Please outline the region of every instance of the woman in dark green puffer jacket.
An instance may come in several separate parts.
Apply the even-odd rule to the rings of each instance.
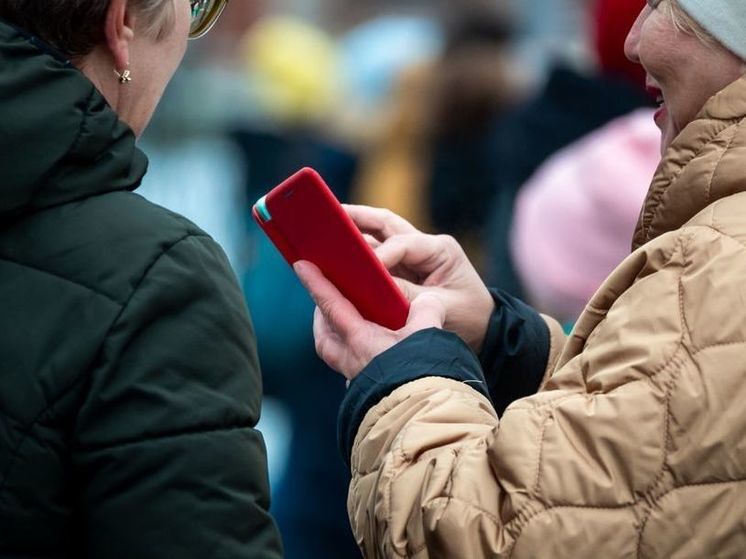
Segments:
[[[225,1],[211,0],[0,0],[0,557],[73,558],[280,558],[279,537],[269,513],[265,447],[255,427],[260,410],[261,386],[252,328],[238,285],[219,246],[193,224],[134,195],[148,163],[135,144],[184,53],[187,37],[207,30]]]

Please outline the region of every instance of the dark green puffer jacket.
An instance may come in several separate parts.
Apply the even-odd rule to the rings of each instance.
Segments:
[[[260,411],[261,385],[252,327],[238,285],[221,249],[207,235],[185,219],[153,205],[132,192],[146,171],[146,158],[135,146],[135,138],[81,73],[33,39],[0,22],[0,558],[90,558],[95,559],[274,558],[282,556],[278,533],[269,514],[265,447],[261,435],[254,429]]]

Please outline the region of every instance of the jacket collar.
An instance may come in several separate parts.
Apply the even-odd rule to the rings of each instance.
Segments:
[[[3,145],[0,151],[0,223],[19,215],[67,202],[116,190],[133,190],[138,186],[147,168],[147,158],[135,147],[135,138],[130,128],[121,121],[89,80],[60,54],[45,45],[38,39],[0,20],[0,135]]]
[[[667,150],[655,175],[644,204],[633,239],[633,250],[665,233],[679,228],[698,213],[717,200],[746,190],[746,77],[742,77],[711,98],[706,104],[693,122],[682,131]]]

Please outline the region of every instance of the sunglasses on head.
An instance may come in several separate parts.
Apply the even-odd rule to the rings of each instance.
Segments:
[[[215,24],[228,3],[228,0],[190,0],[191,14],[191,24],[189,34],[189,39],[196,39],[205,35]]]

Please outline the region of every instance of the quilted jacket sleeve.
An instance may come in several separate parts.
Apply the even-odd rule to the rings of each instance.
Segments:
[[[621,295],[611,289],[594,301],[567,346],[563,364],[542,392],[512,404],[499,421],[489,400],[470,386],[448,378],[426,377],[399,387],[367,413],[357,433],[351,454],[353,478],[348,503],[353,530],[366,557],[468,558],[493,557],[660,557],[737,556],[740,528],[723,529],[723,518],[742,518],[738,485],[720,485],[746,463],[737,416],[743,389],[742,349],[746,334],[744,320],[720,320],[727,315],[729,303],[742,297],[743,247],[708,232],[699,250],[683,234],[632,256],[615,279],[620,285],[628,280],[631,286]],[[443,339],[440,352],[458,348]],[[730,383],[732,396],[719,383]],[[715,421],[723,413],[728,422]],[[737,254],[741,266],[732,265]]]
[[[207,236],[189,235],[165,249],[145,273],[109,333],[99,367],[93,373],[74,431],[74,460],[79,479],[86,548],[79,555],[98,559],[215,558],[278,558],[282,555],[278,533],[268,512],[269,494],[265,446],[256,428],[261,404],[261,382],[252,327],[238,285],[220,248]]]
[[[566,343],[567,337],[561,324],[555,319],[546,315],[540,315],[546,324],[549,331],[550,345],[549,354],[546,367],[544,372],[542,386],[549,380],[556,369],[563,349]]]

